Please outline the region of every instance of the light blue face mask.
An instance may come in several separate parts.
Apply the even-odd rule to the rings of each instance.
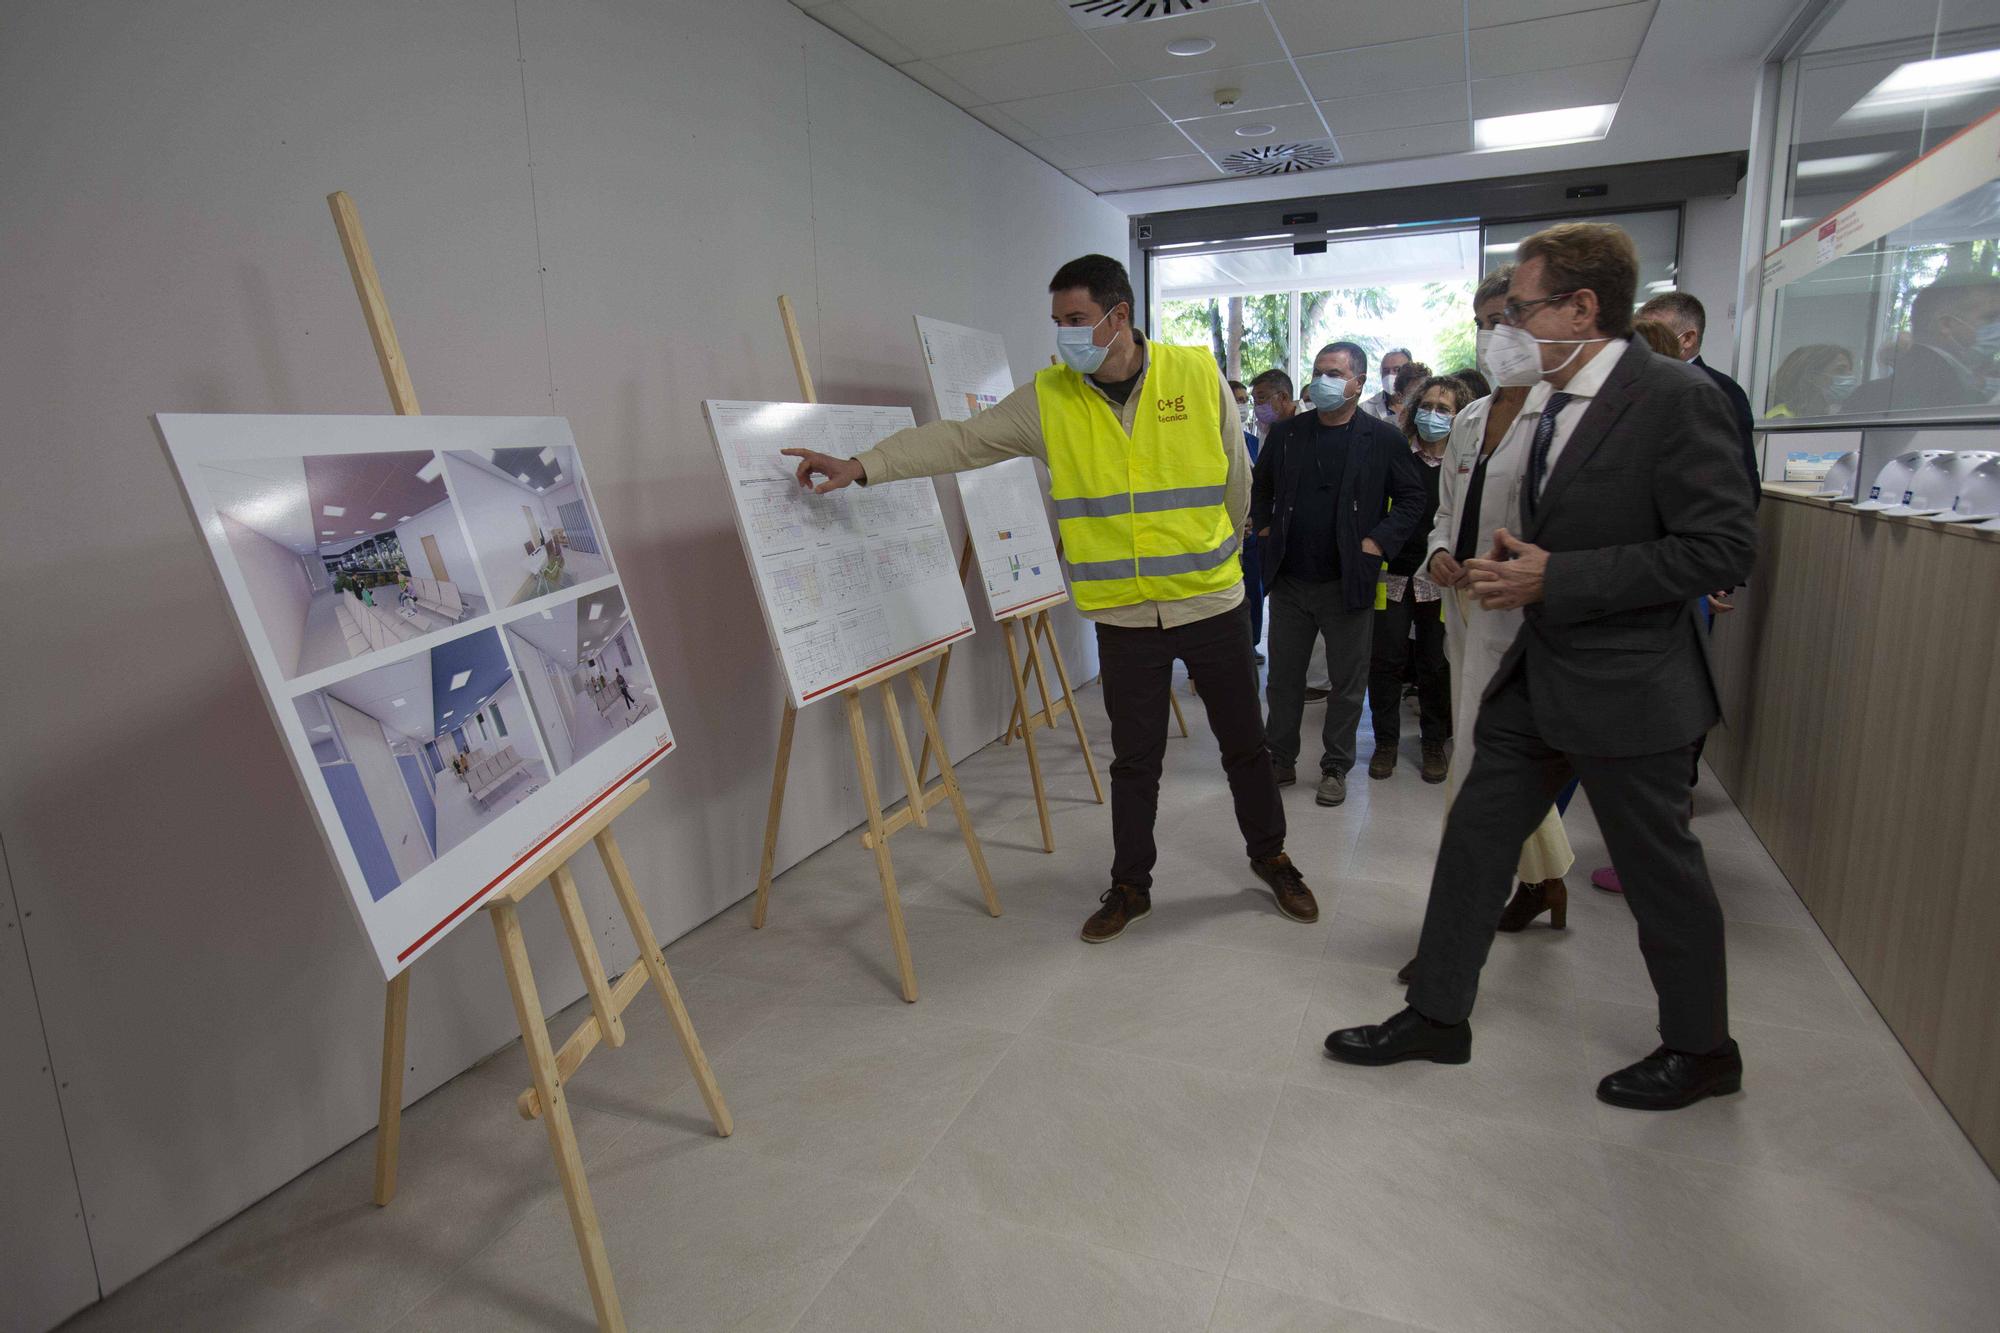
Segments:
[[[1831,403],[1844,403],[1859,388],[1860,376],[1853,374],[1830,376],[1825,388],[1825,395]]]
[[[1090,327],[1070,326],[1057,326],[1056,331],[1056,351],[1062,361],[1080,374],[1091,375],[1100,368],[1108,356],[1109,346],[1097,346],[1093,341],[1095,329],[1112,313],[1108,312]]]
[[[1419,409],[1414,416],[1415,427],[1421,439],[1432,444],[1449,435],[1454,413],[1429,409]]]
[[[1347,380],[1325,375],[1318,375],[1307,385],[1307,394],[1318,411],[1333,412],[1340,410],[1350,399]]]

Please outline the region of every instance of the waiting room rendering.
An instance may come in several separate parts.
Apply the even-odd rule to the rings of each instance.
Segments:
[[[444,455],[452,489],[465,517],[481,570],[502,606],[511,606],[605,577],[613,572],[600,541],[600,529],[582,483],[572,447],[554,446],[542,448],[497,448],[478,452],[454,451]]]
[[[442,466],[433,452],[309,456],[302,459],[257,459],[205,465],[201,470],[272,652],[286,677],[298,677],[450,627],[489,608],[442,478]]]
[[[660,708],[657,689],[644,658],[621,589],[614,587],[538,611],[507,626],[511,647],[556,772],[560,772]]]

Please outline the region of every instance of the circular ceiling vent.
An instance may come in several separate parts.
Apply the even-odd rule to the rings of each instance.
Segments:
[[[1340,160],[1337,149],[1329,141],[1265,145],[1239,151],[1223,157],[1219,164],[1226,173],[1246,176],[1273,175],[1314,170],[1337,165]]]
[[[1080,27],[1095,28],[1153,19],[1208,12],[1249,3],[1249,0],[1065,0],[1065,6],[1074,22]]]

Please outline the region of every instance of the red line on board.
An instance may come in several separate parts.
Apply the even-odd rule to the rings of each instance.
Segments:
[[[995,612],[995,617],[1012,614],[1023,609],[1046,602],[1052,602],[1064,596],[1065,591],[1059,591],[1039,598],[1035,598],[1023,603],[1008,607]]]
[[[893,658],[878,663],[841,681],[836,682],[803,696],[804,701],[809,702],[823,695],[889,666],[943,644],[971,634],[972,628],[968,627]]]
[[[592,809],[621,788],[642,769],[674,747],[674,742],[670,741],[656,750],[611,784],[533,847],[523,854],[492,880],[442,919],[397,955],[397,961],[403,961],[459,916],[476,904],[495,887],[567,830]]]

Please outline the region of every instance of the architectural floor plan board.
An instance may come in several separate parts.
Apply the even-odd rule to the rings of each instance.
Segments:
[[[393,976],[440,939],[532,856],[664,755],[673,742],[567,422],[553,417],[159,415],[154,421],[212,556],[263,695],[385,975]]]
[[[997,618],[1022,612],[1057,599],[1065,586],[1035,464],[1026,457],[957,475],[959,490],[990,611]],[[916,324],[940,419],[964,420],[993,405],[1015,388],[1002,339],[995,334],[917,315]]]
[[[772,639],[785,668],[792,703],[801,708],[872,672],[973,633],[972,620],[933,485],[927,478],[846,489],[822,497],[797,485],[794,461],[779,453],[786,447],[808,448],[840,457],[859,454],[887,435],[915,424],[908,408],[710,400],[703,407],[727,477],[739,529]]]

